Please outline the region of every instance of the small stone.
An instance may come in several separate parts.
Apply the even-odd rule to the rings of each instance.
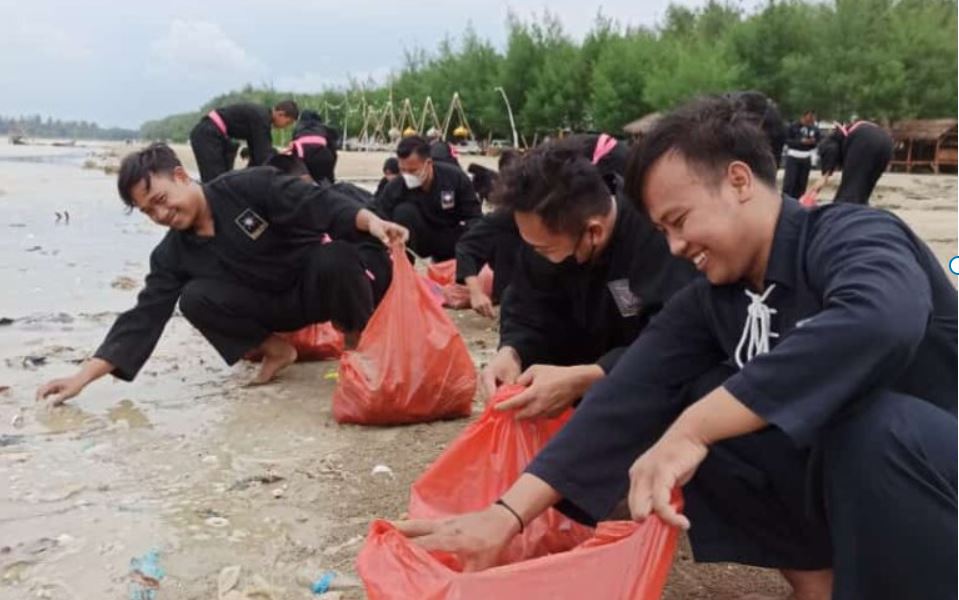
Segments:
[[[227,527],[229,524],[229,520],[223,517],[216,517],[210,517],[205,520],[205,524],[210,527],[219,528]]]
[[[283,497],[285,490],[282,488],[276,488],[272,490],[272,494],[274,498],[278,499]]]

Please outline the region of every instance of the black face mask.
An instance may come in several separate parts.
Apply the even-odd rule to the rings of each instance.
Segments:
[[[591,266],[595,253],[596,245],[592,242],[590,253],[586,260],[581,263],[576,260],[576,251],[588,229],[587,226],[582,232],[578,238],[575,246],[573,252],[556,265],[562,272],[573,273],[587,269]]]

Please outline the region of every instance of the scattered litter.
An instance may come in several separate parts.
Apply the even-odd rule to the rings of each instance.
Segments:
[[[375,476],[379,474],[387,474],[390,478],[394,478],[394,473],[392,469],[385,465],[379,464],[374,466],[371,472],[371,475]]]
[[[24,416],[21,414],[15,414],[11,420],[11,424],[15,429],[19,429],[23,427],[24,423]]]
[[[158,551],[152,550],[140,557],[131,559],[130,566],[129,600],[155,600],[157,592],[160,586],[160,581],[165,577],[165,572],[159,564]]]
[[[115,289],[125,290],[125,291],[137,289],[140,285],[138,281],[128,276],[119,276],[111,282],[111,287]]]
[[[216,455],[205,455],[201,460],[202,463],[207,464],[216,464],[220,461]]]
[[[218,578],[218,594],[219,600],[224,600],[226,594],[236,588],[239,583],[241,568],[239,565],[234,565],[223,568],[220,572]]]
[[[228,491],[244,490],[248,488],[253,484],[270,485],[284,480],[283,477],[272,474],[265,474],[246,477],[238,480],[228,488]]]
[[[328,371],[324,376],[324,380],[329,380],[338,381],[339,377],[339,375],[338,371]]]
[[[26,248],[26,252],[34,252],[42,250],[42,246],[36,245],[38,246],[33,246],[27,249]]]
[[[214,516],[208,518],[204,521],[206,525],[211,527],[218,528],[223,528],[229,526],[229,520],[223,517]]]
[[[347,548],[361,542],[366,538],[362,535],[357,535],[340,544],[328,547],[323,550],[323,554],[327,556],[334,556]]]
[[[43,356],[25,356],[22,361],[22,365],[26,368],[35,368],[39,366],[43,365],[47,362],[47,358]]]
[[[9,392],[10,388],[11,390],[10,386],[2,385],[0,385],[0,394],[4,394],[8,392]]]
[[[332,597],[327,593],[339,590],[345,590],[354,589],[362,587],[362,582],[355,577],[335,571],[327,570],[322,573],[320,577],[315,580],[310,582],[309,586],[312,592],[328,599]],[[302,581],[302,578],[298,577],[298,581]]]
[[[282,488],[275,488],[272,492],[273,497],[277,499],[281,498],[284,494],[286,489]]]

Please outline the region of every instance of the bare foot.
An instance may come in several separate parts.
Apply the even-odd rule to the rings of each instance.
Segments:
[[[272,335],[257,348],[263,356],[259,372],[249,385],[262,385],[272,381],[281,370],[295,362],[297,358],[297,351],[288,341],[276,335]]]

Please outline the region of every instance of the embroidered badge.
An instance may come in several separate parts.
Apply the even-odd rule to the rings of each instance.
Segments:
[[[235,222],[244,233],[253,240],[257,240],[268,227],[268,222],[250,208],[244,211],[236,218]]]
[[[455,204],[455,195],[453,191],[441,191],[440,196],[442,209],[447,210],[452,209]]]
[[[620,313],[625,318],[637,316],[643,303],[631,290],[627,279],[621,279],[608,282],[607,285]]]

